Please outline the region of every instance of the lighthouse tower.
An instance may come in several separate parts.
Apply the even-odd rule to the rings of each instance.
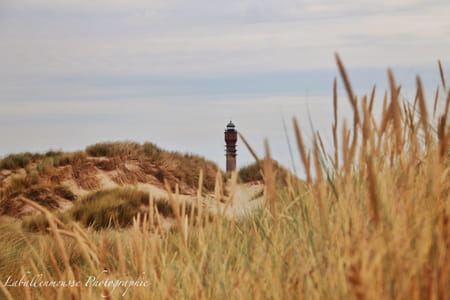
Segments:
[[[236,148],[237,136],[237,132],[234,125],[231,120],[227,125],[224,135],[225,135],[226,149],[226,170],[227,172],[231,172],[236,170],[236,160],[237,152]]]

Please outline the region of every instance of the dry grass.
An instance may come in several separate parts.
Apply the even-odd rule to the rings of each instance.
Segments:
[[[418,79],[417,106],[401,103],[398,97],[399,88],[390,73],[391,92],[386,97],[381,123],[372,114],[373,96],[358,97],[353,93],[350,80],[342,62],[336,59],[354,111],[351,128],[344,122],[334,121],[333,131],[342,135],[334,143],[334,153],[325,153],[318,136],[314,134],[313,149],[306,149],[298,123],[294,122],[300,157],[307,175],[306,184],[295,181],[288,172],[285,184],[274,187],[274,171],[268,146],[263,164],[267,204],[265,208],[242,220],[231,220],[218,215],[208,224],[204,223],[203,209],[198,200],[199,215],[190,216],[179,202],[170,200],[180,230],[166,235],[153,220],[159,218],[156,209],[135,218],[132,227],[125,231],[106,230],[99,232],[77,227],[69,228],[41,207],[49,222],[50,235],[29,234],[11,225],[0,227],[0,246],[5,249],[0,255],[0,267],[2,279],[10,275],[17,279],[25,270],[35,274],[42,273],[46,280],[86,280],[90,275],[103,273],[102,278],[127,280],[141,278],[149,283],[150,287],[114,288],[110,287],[50,288],[18,288],[1,286],[2,293],[8,298],[53,299],[97,299],[102,295],[111,298],[139,299],[447,299],[450,282],[450,178],[449,148],[450,130],[447,121],[450,93],[445,87],[446,110],[437,120],[436,133],[428,128],[433,121],[428,114],[421,83]],[[173,199],[177,198],[178,188],[167,185]],[[322,157],[331,160],[329,165],[323,166]],[[192,218],[204,225],[194,227]],[[200,197],[203,176],[199,175]]]

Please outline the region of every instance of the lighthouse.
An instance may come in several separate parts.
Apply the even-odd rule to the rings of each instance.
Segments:
[[[230,121],[227,125],[224,133],[225,137],[226,147],[226,170],[227,172],[231,172],[236,170],[236,160],[237,152],[236,148],[237,136],[237,132],[235,128],[235,126],[231,120]]]

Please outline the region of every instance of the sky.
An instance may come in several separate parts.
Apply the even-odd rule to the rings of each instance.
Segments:
[[[263,139],[268,138],[273,156],[284,165],[291,165],[286,136],[292,138],[292,118],[296,117],[307,137],[311,137],[312,129],[321,131],[325,144],[331,145],[332,83],[337,71],[333,53],[339,53],[347,68],[353,85],[359,95],[367,94],[376,83],[378,104],[387,85],[386,69],[390,67],[403,87],[403,98],[412,98],[416,75],[421,74],[429,96],[439,83],[437,60],[442,60],[446,77],[450,79],[450,1],[400,1],[332,0],[299,1],[281,0],[242,0],[238,1],[196,0],[187,1],[177,0],[0,0],[0,156],[15,152],[57,150],[73,151],[101,141],[130,140],[140,142],[151,141],[166,149],[199,154],[225,167],[223,131],[230,118],[262,157]],[[348,117],[349,109],[342,85],[339,81],[340,117]],[[252,159],[242,143],[238,143],[238,167],[250,163]]]

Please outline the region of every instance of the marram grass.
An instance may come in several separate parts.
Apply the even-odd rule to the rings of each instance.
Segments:
[[[26,233],[14,224],[3,225],[0,229],[2,251],[0,256],[1,290],[5,299],[168,299],[448,299],[450,282],[450,181],[449,146],[450,132],[448,122],[450,94],[442,74],[445,108],[434,124],[427,109],[421,82],[417,78],[417,97],[408,104],[400,101],[398,88],[393,75],[389,71],[390,93],[387,97],[380,122],[372,115],[374,91],[368,96],[356,97],[344,67],[337,56],[338,66],[354,112],[352,122],[337,122],[337,92],[334,93],[335,121],[333,127],[334,153],[325,153],[319,134],[315,135],[312,149],[305,149],[301,128],[293,121],[299,153],[307,177],[305,182],[296,180],[288,173],[284,183],[277,182],[268,144],[265,159],[259,161],[266,186],[264,207],[243,219],[235,220],[217,215],[207,222],[199,205],[199,214],[187,214],[171,194],[170,201],[177,220],[177,230],[165,234],[153,220],[159,214],[153,210],[136,218],[129,229],[97,231],[74,224],[71,228],[61,223],[45,209],[36,205],[48,219],[50,235]],[[39,273],[46,280],[66,282],[70,280],[83,282],[81,287],[50,287],[42,288],[5,286],[6,277],[30,279]],[[131,280],[146,282],[146,286],[120,287],[92,286],[93,275],[116,282]]]

